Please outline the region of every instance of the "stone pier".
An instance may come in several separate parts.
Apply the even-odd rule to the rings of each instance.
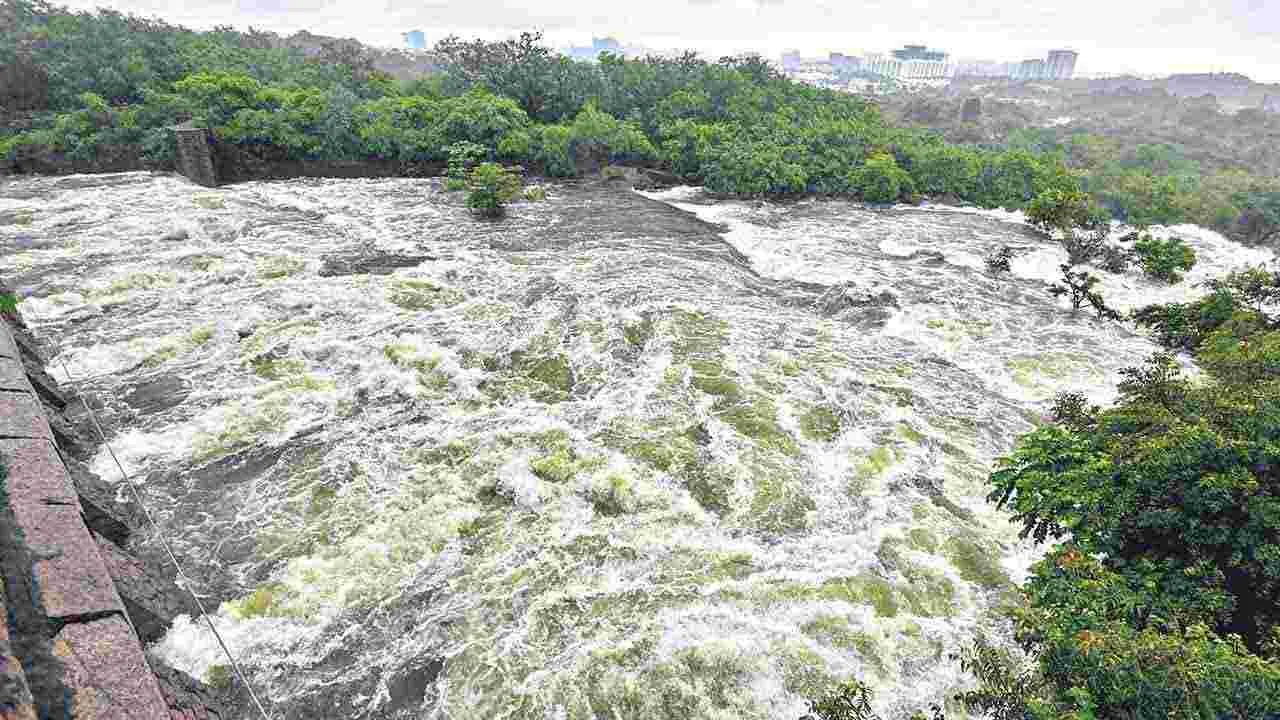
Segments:
[[[214,165],[209,133],[207,129],[195,127],[189,121],[173,127],[176,137],[176,163],[179,173],[197,184],[208,187],[217,187],[218,180]]]

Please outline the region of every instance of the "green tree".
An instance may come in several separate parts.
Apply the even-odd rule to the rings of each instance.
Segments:
[[[862,169],[857,172],[855,184],[864,199],[874,203],[892,203],[915,191],[910,175],[900,167],[892,154],[882,153],[869,157]]]
[[[1161,240],[1148,235],[1142,237],[1135,243],[1134,252],[1138,262],[1148,276],[1174,285],[1181,281],[1183,272],[1191,270],[1196,262],[1196,255],[1193,249],[1177,238]]]
[[[468,194],[466,200],[468,207],[479,216],[492,218],[501,217],[505,212],[506,205],[520,194],[521,179],[514,173],[495,163],[483,163],[470,172],[467,179]]]

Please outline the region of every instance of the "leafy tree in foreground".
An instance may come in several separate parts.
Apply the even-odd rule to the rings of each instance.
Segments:
[[[1052,714],[1035,717],[1153,720],[1168,718],[1280,718],[1280,451],[1280,331],[1269,311],[1280,292],[1280,276],[1260,269],[1231,275],[1211,285],[1212,294],[1193,303],[1145,308],[1135,314],[1138,322],[1155,327],[1162,343],[1193,351],[1207,376],[1193,382],[1170,354],[1155,355],[1144,366],[1123,371],[1118,404],[1105,410],[1091,406],[1080,396],[1061,396],[1053,411],[1054,423],[1023,437],[1012,455],[999,461],[990,500],[1012,511],[1024,535],[1040,542],[1060,541],[1034,569],[1023,590],[1027,602],[1013,613],[1017,639],[1036,657]]]

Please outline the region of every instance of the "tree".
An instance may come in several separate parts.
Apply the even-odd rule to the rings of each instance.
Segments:
[[[495,163],[483,163],[472,170],[467,179],[468,195],[466,201],[469,208],[479,216],[492,218],[501,217],[505,212],[505,205],[519,195],[521,183],[518,175]]]
[[[1064,264],[1059,267],[1063,274],[1063,278],[1060,284],[1054,284],[1049,288],[1049,292],[1056,297],[1069,296],[1073,309],[1078,311],[1087,303],[1096,313],[1099,319],[1120,320],[1121,316],[1118,312],[1106,305],[1101,294],[1093,289],[1100,279],[1085,271],[1073,271],[1070,265]]]
[[[1110,224],[1106,212],[1098,207],[1087,194],[1080,190],[1051,188],[1038,195],[1027,207],[1026,214],[1032,226],[1052,237],[1055,232],[1060,233],[1059,240],[1067,251],[1070,265],[1086,262],[1099,254],[1106,245]]]
[[[1180,282],[1182,278],[1181,273],[1192,269],[1196,262],[1196,253],[1179,238],[1171,238],[1161,240],[1148,235],[1141,238],[1135,243],[1134,254],[1144,271],[1149,277],[1172,284]]]
[[[857,172],[855,184],[865,201],[876,203],[894,203],[905,194],[913,192],[914,188],[910,175],[901,169],[893,156],[886,153],[880,153],[868,158],[862,169]]]

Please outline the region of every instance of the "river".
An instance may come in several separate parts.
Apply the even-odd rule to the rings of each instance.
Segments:
[[[1118,369],[1140,363],[1155,347],[1132,327],[1073,313],[1046,290],[1066,254],[1028,229],[1017,214],[940,207],[869,209],[848,201],[758,202],[711,200],[692,187],[648,194],[590,184],[551,184],[546,202],[518,202],[501,222],[477,220],[434,180],[295,180],[203,189],[168,175],[135,174],[12,179],[0,186],[0,276],[21,290],[21,315],[56,351],[55,378],[66,368],[100,405],[112,445],[217,614],[219,627],[281,719],[799,719],[809,698],[841,678],[858,677],[875,688],[875,709],[896,719],[967,686],[954,654],[978,633],[1008,642],[998,609],[1038,554],[985,499],[988,469],[1041,418],[1055,392],[1078,389],[1101,403],[1113,398]],[[1161,287],[1135,273],[1103,276],[1102,292],[1119,309],[1200,294],[1199,281],[1272,258],[1195,227],[1177,227],[1201,259],[1182,285]],[[176,667],[216,683],[226,681],[225,661],[202,625],[181,617],[154,651]],[[989,275],[981,259],[1004,244],[1017,249],[1011,277]],[[105,479],[120,480],[104,450],[93,465]],[[135,551],[156,556],[155,541],[142,537]]]

